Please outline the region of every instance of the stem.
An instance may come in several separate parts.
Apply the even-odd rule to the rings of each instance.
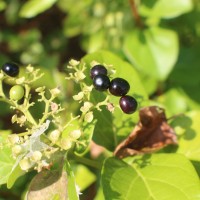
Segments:
[[[3,91],[2,82],[2,80],[0,80],[0,96],[5,97],[5,95]]]
[[[138,12],[137,6],[136,5],[135,0],[129,0],[130,5],[132,12],[134,18],[136,23],[136,26],[142,29],[143,27],[144,29],[144,25]]]
[[[50,96],[52,97],[48,100],[47,98],[46,100],[45,93],[44,91],[42,94],[41,92],[41,97],[45,104],[45,106],[43,116],[39,121],[40,126],[45,121],[49,115],[49,111],[50,103],[53,101],[54,97]]]
[[[32,134],[29,132],[25,132],[17,134],[19,136],[26,136]]]
[[[83,157],[78,156],[74,154],[70,154],[70,158],[76,161],[89,166],[97,169],[101,169],[102,163],[101,163],[97,161],[93,160]]]
[[[37,124],[31,113],[27,110],[25,111],[26,110],[23,111],[22,109],[22,111],[26,117],[33,125],[37,126]]]
[[[0,97],[0,101],[7,103],[11,105],[14,105],[12,104],[11,103],[7,98],[4,98]]]
[[[23,106],[20,110],[21,110],[21,113],[22,111],[28,120],[29,121],[34,125],[37,126],[37,124],[35,120],[29,110],[28,111],[29,105],[29,98],[30,88],[28,84],[25,84],[25,96]],[[18,106],[19,105],[16,105],[16,109]]]

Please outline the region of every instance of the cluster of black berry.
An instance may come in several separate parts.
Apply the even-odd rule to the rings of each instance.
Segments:
[[[127,114],[131,114],[135,112],[137,108],[137,103],[136,99],[128,95],[126,95],[128,92],[130,88],[130,86],[128,82],[125,79],[121,78],[114,78],[114,79],[110,81],[109,77],[107,75],[107,69],[102,65],[99,64],[92,67],[90,72],[90,76],[93,80],[93,84],[95,89],[99,91],[105,91],[108,89],[111,94],[115,96],[120,96],[119,104],[123,112]]]

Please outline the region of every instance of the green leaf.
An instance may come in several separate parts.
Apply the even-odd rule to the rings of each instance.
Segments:
[[[45,11],[55,4],[58,1],[56,0],[30,0],[24,4],[21,9],[19,14],[20,14],[21,17],[30,18],[34,17],[39,14]]]
[[[181,15],[182,14],[189,12],[193,9],[193,4],[192,0],[174,0],[169,2],[168,0],[159,0],[157,1],[152,1],[144,2],[139,9],[140,9],[140,14],[143,16],[151,17],[166,18],[173,18]]]
[[[9,176],[7,182],[7,188],[9,189],[13,186],[15,182],[18,178],[26,173],[26,172],[21,169],[19,165],[17,165],[14,169],[14,171],[13,169]]]
[[[84,190],[89,186],[96,180],[96,176],[86,167],[83,165],[78,165],[75,170],[75,179],[77,184],[80,189],[80,191],[83,191]]]
[[[0,150],[0,185],[7,183],[7,181],[10,175],[15,162],[15,161],[12,157],[12,152],[10,148],[8,147],[4,147],[4,148]]]
[[[67,188],[68,192],[68,196],[70,200],[79,200],[79,195],[77,191],[77,187],[74,174],[69,163],[66,160],[65,165],[65,167],[67,172],[68,178],[68,184]]]
[[[188,158],[192,160],[200,161],[200,125],[199,121],[200,117],[200,111],[194,111],[187,113],[174,119],[171,125],[174,127],[175,131],[178,136],[179,140],[178,141],[178,146],[177,153],[179,153],[183,154]]]
[[[128,34],[125,40],[124,45],[124,52],[128,59],[146,74],[150,75],[158,80],[162,80],[162,81],[166,79],[173,68],[178,56],[178,49],[179,51],[177,34],[173,31],[157,27],[153,27],[142,31],[135,31]]]
[[[102,106],[102,112],[96,111],[94,113],[95,118],[98,119],[94,132],[93,139],[96,143],[103,146],[112,151],[118,143],[128,135],[129,135],[133,128],[135,123],[137,123],[138,119],[138,112],[134,113],[136,114],[128,115],[123,113],[120,108],[116,107],[114,113],[110,113],[106,108]],[[116,74],[114,74],[114,77],[120,77],[126,79],[129,83],[131,87],[129,92],[129,96],[130,95],[135,97],[139,103],[139,107],[143,105],[148,105],[148,97],[146,92],[134,67],[132,66],[115,55],[107,51],[99,51],[88,55],[83,58],[83,61],[86,63],[87,69],[86,75],[88,84],[92,84],[92,80],[89,78],[90,68],[90,64],[93,60],[103,64],[112,65],[116,70]],[[94,104],[96,104],[101,101],[103,101],[108,93],[104,92],[101,92],[94,90],[91,93],[91,97]],[[119,98],[111,95],[111,103],[118,106],[119,104]]]
[[[122,161],[114,158],[110,158],[106,160],[103,168],[102,175],[102,182],[105,199],[131,200],[135,199],[146,200],[150,199],[155,200],[162,200],[166,199],[175,200],[179,199],[183,200],[200,199],[200,186],[199,179],[192,165],[183,155],[175,154],[156,154],[152,155],[146,155],[142,157],[135,157],[133,162],[129,165]]]
[[[35,176],[31,182],[27,195],[27,199],[30,200],[34,200],[43,199],[45,196],[45,199],[68,199],[67,188],[68,185],[67,180],[67,174],[65,171],[61,172],[57,170],[53,170],[51,171],[42,171]]]
[[[179,113],[183,113],[187,111],[188,109],[188,102],[187,104],[186,99],[184,95],[184,94],[180,88],[176,88],[174,87],[166,92],[162,95],[161,95],[157,98],[157,102],[161,103],[166,110],[167,112],[167,116],[170,116],[175,115]]]

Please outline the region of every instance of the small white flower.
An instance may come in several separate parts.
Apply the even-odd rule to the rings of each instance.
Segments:
[[[16,144],[20,142],[20,139],[18,135],[16,134],[12,134],[8,136],[8,140],[12,143],[10,144]]]
[[[70,149],[72,146],[72,141],[68,138],[62,138],[60,142],[61,149],[62,148],[66,150]]]
[[[45,90],[45,86],[41,86],[43,87],[39,87],[34,90],[37,92],[43,92]]]
[[[73,59],[72,58],[69,62],[70,65],[75,66],[79,65],[81,63],[78,61]]]
[[[60,135],[60,131],[59,130],[56,130],[52,131],[49,135],[49,139],[54,143],[57,141]]]
[[[22,146],[20,145],[16,145],[12,147],[12,153],[14,157],[15,157],[21,153],[22,151]]]
[[[61,93],[60,89],[56,88],[52,89],[51,88],[50,93],[53,95],[51,96],[55,96],[55,97],[59,95]]]
[[[74,130],[71,132],[69,134],[70,137],[76,140],[79,138],[80,138],[81,134],[82,134],[81,130],[77,129],[79,130]]]
[[[77,71],[76,73],[75,71],[75,75],[74,73],[76,80],[77,81],[78,81],[82,80],[86,77],[84,73],[81,71]]]
[[[22,170],[26,171],[32,167],[33,165],[28,158],[24,157],[26,158],[24,158],[21,160],[20,160],[19,164]]]
[[[73,99],[77,101],[79,101],[83,99],[84,95],[84,93],[83,92],[79,92],[78,94],[73,96]]]
[[[27,72],[32,73],[34,71],[34,67],[33,67],[30,65],[29,64],[26,68]]]
[[[30,159],[35,162],[39,162],[37,161],[41,160],[42,156],[42,153],[39,151],[34,151],[31,156]]]
[[[84,102],[84,105],[80,108],[81,112],[85,113],[89,111],[89,109],[94,105],[90,102]]]
[[[93,117],[93,112],[91,112],[93,111],[89,112],[85,115],[84,120],[89,123],[92,122],[94,115]]]

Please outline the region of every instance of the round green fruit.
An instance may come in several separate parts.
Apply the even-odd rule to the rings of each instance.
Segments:
[[[23,98],[24,96],[24,92],[25,94],[24,88],[20,85],[16,85],[12,87],[9,92],[10,98],[10,99],[15,100],[19,100]]]

